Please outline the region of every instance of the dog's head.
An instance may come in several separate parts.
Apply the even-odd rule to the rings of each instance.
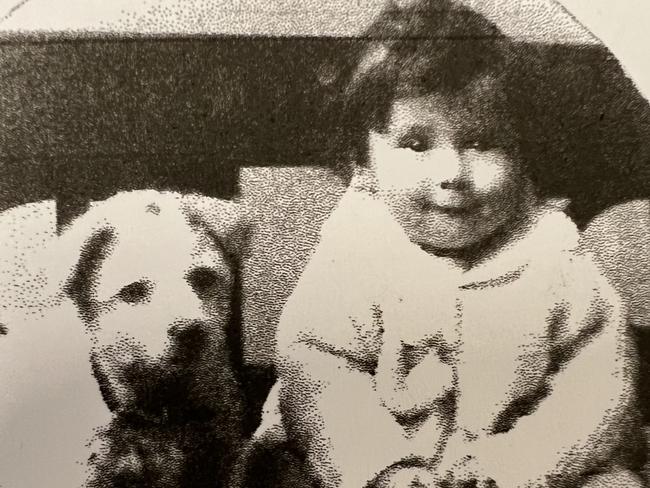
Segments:
[[[161,416],[186,415],[189,408],[195,418],[204,409],[234,410],[239,397],[232,367],[229,334],[232,301],[236,279],[236,241],[241,230],[240,208],[236,203],[196,196],[185,196],[148,190],[124,193],[98,203],[62,233],[61,242],[68,254],[75,256],[63,288],[74,302],[92,340],[91,361],[104,398],[111,409],[120,412],[138,411],[144,415]]]

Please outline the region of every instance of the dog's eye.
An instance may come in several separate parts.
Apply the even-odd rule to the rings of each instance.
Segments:
[[[205,267],[200,267],[194,269],[188,273],[186,278],[196,293],[199,294],[206,292],[220,282],[220,276],[216,271]]]
[[[121,300],[128,303],[137,303],[147,301],[152,291],[152,285],[146,281],[138,281],[125,286],[118,292],[117,297]]]

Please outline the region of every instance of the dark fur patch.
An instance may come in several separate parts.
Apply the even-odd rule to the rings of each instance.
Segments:
[[[66,284],[64,290],[73,301],[77,307],[82,318],[86,323],[91,322],[95,319],[97,312],[93,298],[94,283],[97,271],[101,263],[107,256],[111,246],[116,238],[114,229],[104,228],[91,236],[82,248],[79,260],[70,278]]]

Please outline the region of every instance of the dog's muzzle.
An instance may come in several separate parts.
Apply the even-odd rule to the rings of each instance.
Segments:
[[[100,383],[106,401],[113,410],[124,411],[132,411],[147,417],[157,418],[166,417],[175,411],[202,408],[204,402],[202,397],[211,395],[210,390],[218,386],[220,376],[230,373],[231,366],[222,341],[223,333],[213,322],[192,320],[175,322],[167,329],[169,343],[163,354],[154,357],[147,355],[145,349],[140,349],[134,344],[111,345],[109,355],[107,348],[95,355],[95,372]]]
[[[168,330],[168,334],[170,341],[170,348],[168,358],[169,365],[175,367],[190,367],[194,361],[200,360],[207,351],[205,350],[214,342],[210,336],[214,331],[207,322],[199,321],[180,321],[171,325]]]

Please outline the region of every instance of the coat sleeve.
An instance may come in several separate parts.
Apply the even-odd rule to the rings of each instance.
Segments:
[[[568,297],[565,317],[557,331],[555,355],[559,361],[558,371],[549,378],[549,393],[540,403],[533,413],[519,419],[510,431],[486,437],[477,444],[476,458],[481,457],[487,473],[499,486],[520,487],[560,486],[559,482],[569,482],[590,469],[609,462],[614,456],[632,426],[635,396],[636,357],[628,327],[626,311],[618,296],[605,280],[593,269],[587,266],[569,278]]]
[[[405,458],[416,456],[429,457],[435,452],[435,441],[423,442],[408,438],[404,429],[384,405],[375,385],[375,374],[383,338],[384,321],[391,321],[389,310],[397,310],[391,303],[400,301],[399,293],[407,287],[399,277],[421,275],[421,268],[405,266],[403,256],[411,245],[383,206],[361,195],[348,194],[324,226],[320,242],[283,310],[276,336],[276,365],[280,382],[280,410],[289,436],[299,442],[307,455],[307,460],[325,488],[360,488],[389,466]]]
[[[304,343],[296,343],[289,348],[291,358],[284,362],[280,368],[281,385],[280,390],[282,416],[290,436],[296,441],[306,454],[308,463],[323,487],[356,488],[363,487],[383,470],[409,453],[407,440],[401,427],[381,404],[373,386],[371,376],[352,367],[345,359]]]

